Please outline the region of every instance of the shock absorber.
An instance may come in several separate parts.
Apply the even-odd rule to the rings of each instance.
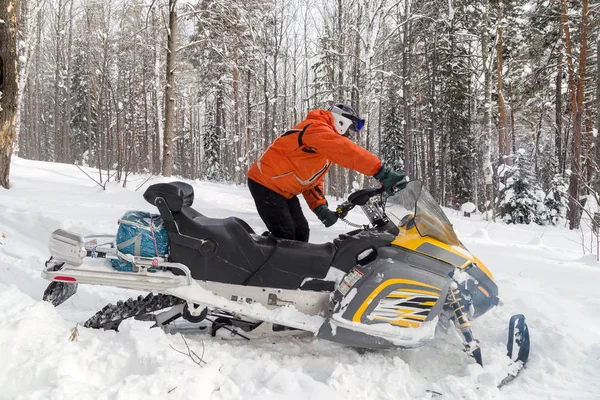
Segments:
[[[473,357],[479,365],[483,366],[480,346],[478,341],[473,336],[469,319],[464,309],[466,301],[458,288],[458,284],[453,280],[450,285],[450,289],[447,298],[447,306],[449,306],[454,316],[456,326],[461,332],[465,340],[464,346],[467,353]]]

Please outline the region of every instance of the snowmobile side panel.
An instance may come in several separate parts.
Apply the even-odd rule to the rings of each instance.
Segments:
[[[431,320],[438,315],[431,311],[439,310],[443,305],[447,291],[447,285],[450,279],[410,265],[404,261],[387,258],[379,258],[366,266],[364,273],[365,277],[356,283],[357,292],[353,299],[349,301],[342,315],[343,319],[354,322],[368,325],[386,323],[407,328],[419,328],[423,322]]]
[[[178,297],[194,304],[204,305],[210,309],[219,310],[241,318],[262,321],[311,332],[316,334],[323,323],[329,306],[329,292],[318,292],[236,285],[213,282],[195,281],[191,287],[169,289],[164,292]]]
[[[343,279],[333,297],[332,307],[334,313],[319,332],[319,337],[349,345],[371,348],[404,347],[416,347],[433,338],[437,319],[443,307],[451,280],[448,274],[452,271],[453,267],[431,258],[397,247],[385,247],[377,250],[378,255],[375,260],[363,266],[358,265]],[[355,336],[345,330],[362,333]],[[330,324],[330,329],[324,326]]]
[[[328,310],[330,293],[298,290],[290,290],[268,287],[247,286],[208,281],[195,281],[198,285],[216,295],[233,303],[250,305],[255,303],[259,303],[268,309],[273,309],[292,306],[298,311],[304,314],[313,316],[318,315],[325,316]],[[214,304],[210,303],[210,297],[204,302],[200,302],[216,308],[220,308],[219,304]]]

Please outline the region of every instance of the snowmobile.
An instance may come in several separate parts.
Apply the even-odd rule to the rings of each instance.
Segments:
[[[451,322],[462,336],[465,351],[483,366],[481,348],[472,331],[470,321],[483,315],[499,303],[498,288],[489,269],[461,243],[443,211],[418,180],[413,180],[389,197],[381,187],[357,190],[336,208],[338,217],[357,229],[341,235],[329,243],[317,244],[278,239],[269,234],[257,235],[247,223],[236,217],[221,219],[210,218],[193,209],[194,191],[189,184],[182,182],[161,183],[150,185],[143,195],[146,200],[157,207],[168,236],[168,254],[160,257],[124,253],[113,236],[103,235],[85,237],[62,229],[54,231],[49,242],[51,256],[41,275],[52,282],[43,297],[57,306],[74,293],[78,284],[106,285],[151,292],[146,296],[107,306],[86,322],[85,327],[114,329],[126,318],[149,319],[162,327],[179,318],[196,323],[210,319],[213,332],[223,327],[247,336],[253,332],[282,333],[297,330],[313,333],[316,337],[354,347],[369,349],[408,348],[420,346],[434,338],[437,324]],[[529,332],[523,315],[515,315],[510,322],[507,348],[510,357],[521,365],[527,361],[529,353]],[[369,222],[365,225],[353,224],[346,219],[350,211],[357,206],[362,208]],[[114,261],[128,263],[130,270],[115,270]],[[342,278],[332,279],[336,270]]]

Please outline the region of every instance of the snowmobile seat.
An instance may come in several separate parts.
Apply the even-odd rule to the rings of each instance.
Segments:
[[[257,286],[265,286],[288,289],[298,289],[306,278],[324,278],[331,264],[336,248],[332,243],[314,244],[285,240],[279,240],[271,236],[264,237],[257,235],[246,222],[238,218],[232,217],[221,219],[206,217],[191,207],[193,200],[193,188],[188,184],[179,182],[151,185],[144,195],[145,199],[158,207],[169,235],[170,244],[169,261],[183,263],[191,269],[193,279]]]

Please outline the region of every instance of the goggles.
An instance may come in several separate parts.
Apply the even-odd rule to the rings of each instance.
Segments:
[[[348,129],[356,132],[361,131],[365,124],[365,120],[349,112],[343,108],[333,105],[335,106],[331,106],[329,110],[333,113],[337,114],[349,121]]]

